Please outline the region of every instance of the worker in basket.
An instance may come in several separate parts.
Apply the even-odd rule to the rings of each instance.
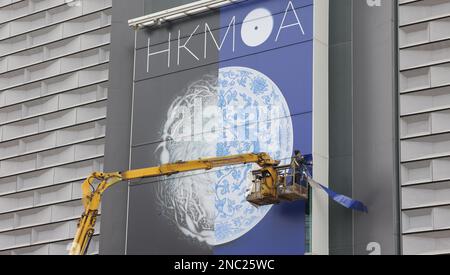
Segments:
[[[279,177],[277,189],[277,194],[280,199],[285,201],[308,200],[308,177],[306,172],[305,174],[305,167],[306,161],[300,152],[301,151],[295,151],[295,154],[290,164],[288,165],[279,167],[280,171],[278,172]]]

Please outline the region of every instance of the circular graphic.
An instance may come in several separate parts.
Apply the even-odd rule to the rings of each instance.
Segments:
[[[273,30],[274,25],[274,21],[270,11],[261,7],[250,12],[246,17],[243,22],[241,31],[241,35],[243,42],[247,45],[251,47],[255,47],[260,45],[264,43],[270,36]]]
[[[223,156],[253,152],[268,152],[273,158],[281,160],[283,164],[288,164],[293,150],[293,128],[288,105],[280,90],[272,80],[260,72],[245,67],[227,67],[219,70],[218,75],[206,75],[190,85],[184,93],[173,102],[168,112],[168,117],[163,129],[163,139],[167,141],[159,149],[162,163],[212,156]],[[158,197],[164,215],[176,225],[184,235],[209,245],[218,245],[230,242],[239,238],[258,224],[270,210],[271,206],[256,208],[246,201],[245,194],[251,182],[251,171],[259,167],[249,164],[215,169],[211,171],[192,172],[168,179],[169,183],[158,185]],[[214,138],[192,139],[186,140],[186,132],[179,129],[192,123],[195,118],[195,111],[189,112],[192,116],[187,123],[177,115],[177,110],[192,110],[200,105],[203,111],[203,131],[214,124]],[[249,118],[244,123],[239,120],[239,116]]]

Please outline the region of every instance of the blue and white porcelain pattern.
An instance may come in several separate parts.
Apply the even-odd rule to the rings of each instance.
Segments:
[[[217,140],[217,156],[222,156],[252,152],[268,152],[273,158],[278,159],[287,164],[292,153],[293,147],[293,129],[291,117],[287,102],[279,88],[270,78],[258,71],[243,67],[227,67],[219,69],[218,82],[218,107],[224,111],[224,127],[236,125],[236,117],[231,117],[226,115],[230,109],[239,111],[250,110],[257,113],[252,118],[242,123],[242,133],[246,133],[246,138]],[[216,211],[214,227],[215,231],[215,244],[218,245],[230,242],[244,235],[259,223],[270,210],[271,206],[256,208],[245,200],[245,193],[251,183],[251,171],[259,167],[250,164],[240,167],[230,167],[216,172],[217,180],[215,187],[215,205]],[[256,130],[256,138],[249,138],[250,132]],[[272,129],[278,132],[272,136]]]

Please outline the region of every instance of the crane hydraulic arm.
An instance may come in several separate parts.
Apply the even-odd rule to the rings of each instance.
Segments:
[[[94,229],[103,193],[113,185],[123,181],[163,176],[168,176],[179,173],[200,170],[208,170],[219,167],[242,164],[254,163],[258,164],[261,168],[258,172],[264,179],[261,189],[259,193],[269,197],[277,197],[277,189],[278,175],[277,168],[280,162],[271,158],[267,153],[262,153],[256,154],[251,153],[244,154],[187,161],[181,161],[169,164],[164,164],[160,166],[121,172],[107,173],[95,172],[88,177],[82,184],[82,202],[85,209],[79,221],[76,234],[70,250],[70,255],[82,255],[86,254],[91,238],[94,234]]]

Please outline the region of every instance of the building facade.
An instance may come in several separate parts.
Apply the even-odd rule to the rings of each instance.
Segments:
[[[110,49],[111,0],[28,0],[18,1],[2,0],[0,4],[0,217],[0,254],[66,254],[76,229],[79,216],[82,211],[80,183],[92,170],[103,170],[103,162],[105,138]],[[98,253],[99,241],[96,235],[91,245],[90,253]]]

